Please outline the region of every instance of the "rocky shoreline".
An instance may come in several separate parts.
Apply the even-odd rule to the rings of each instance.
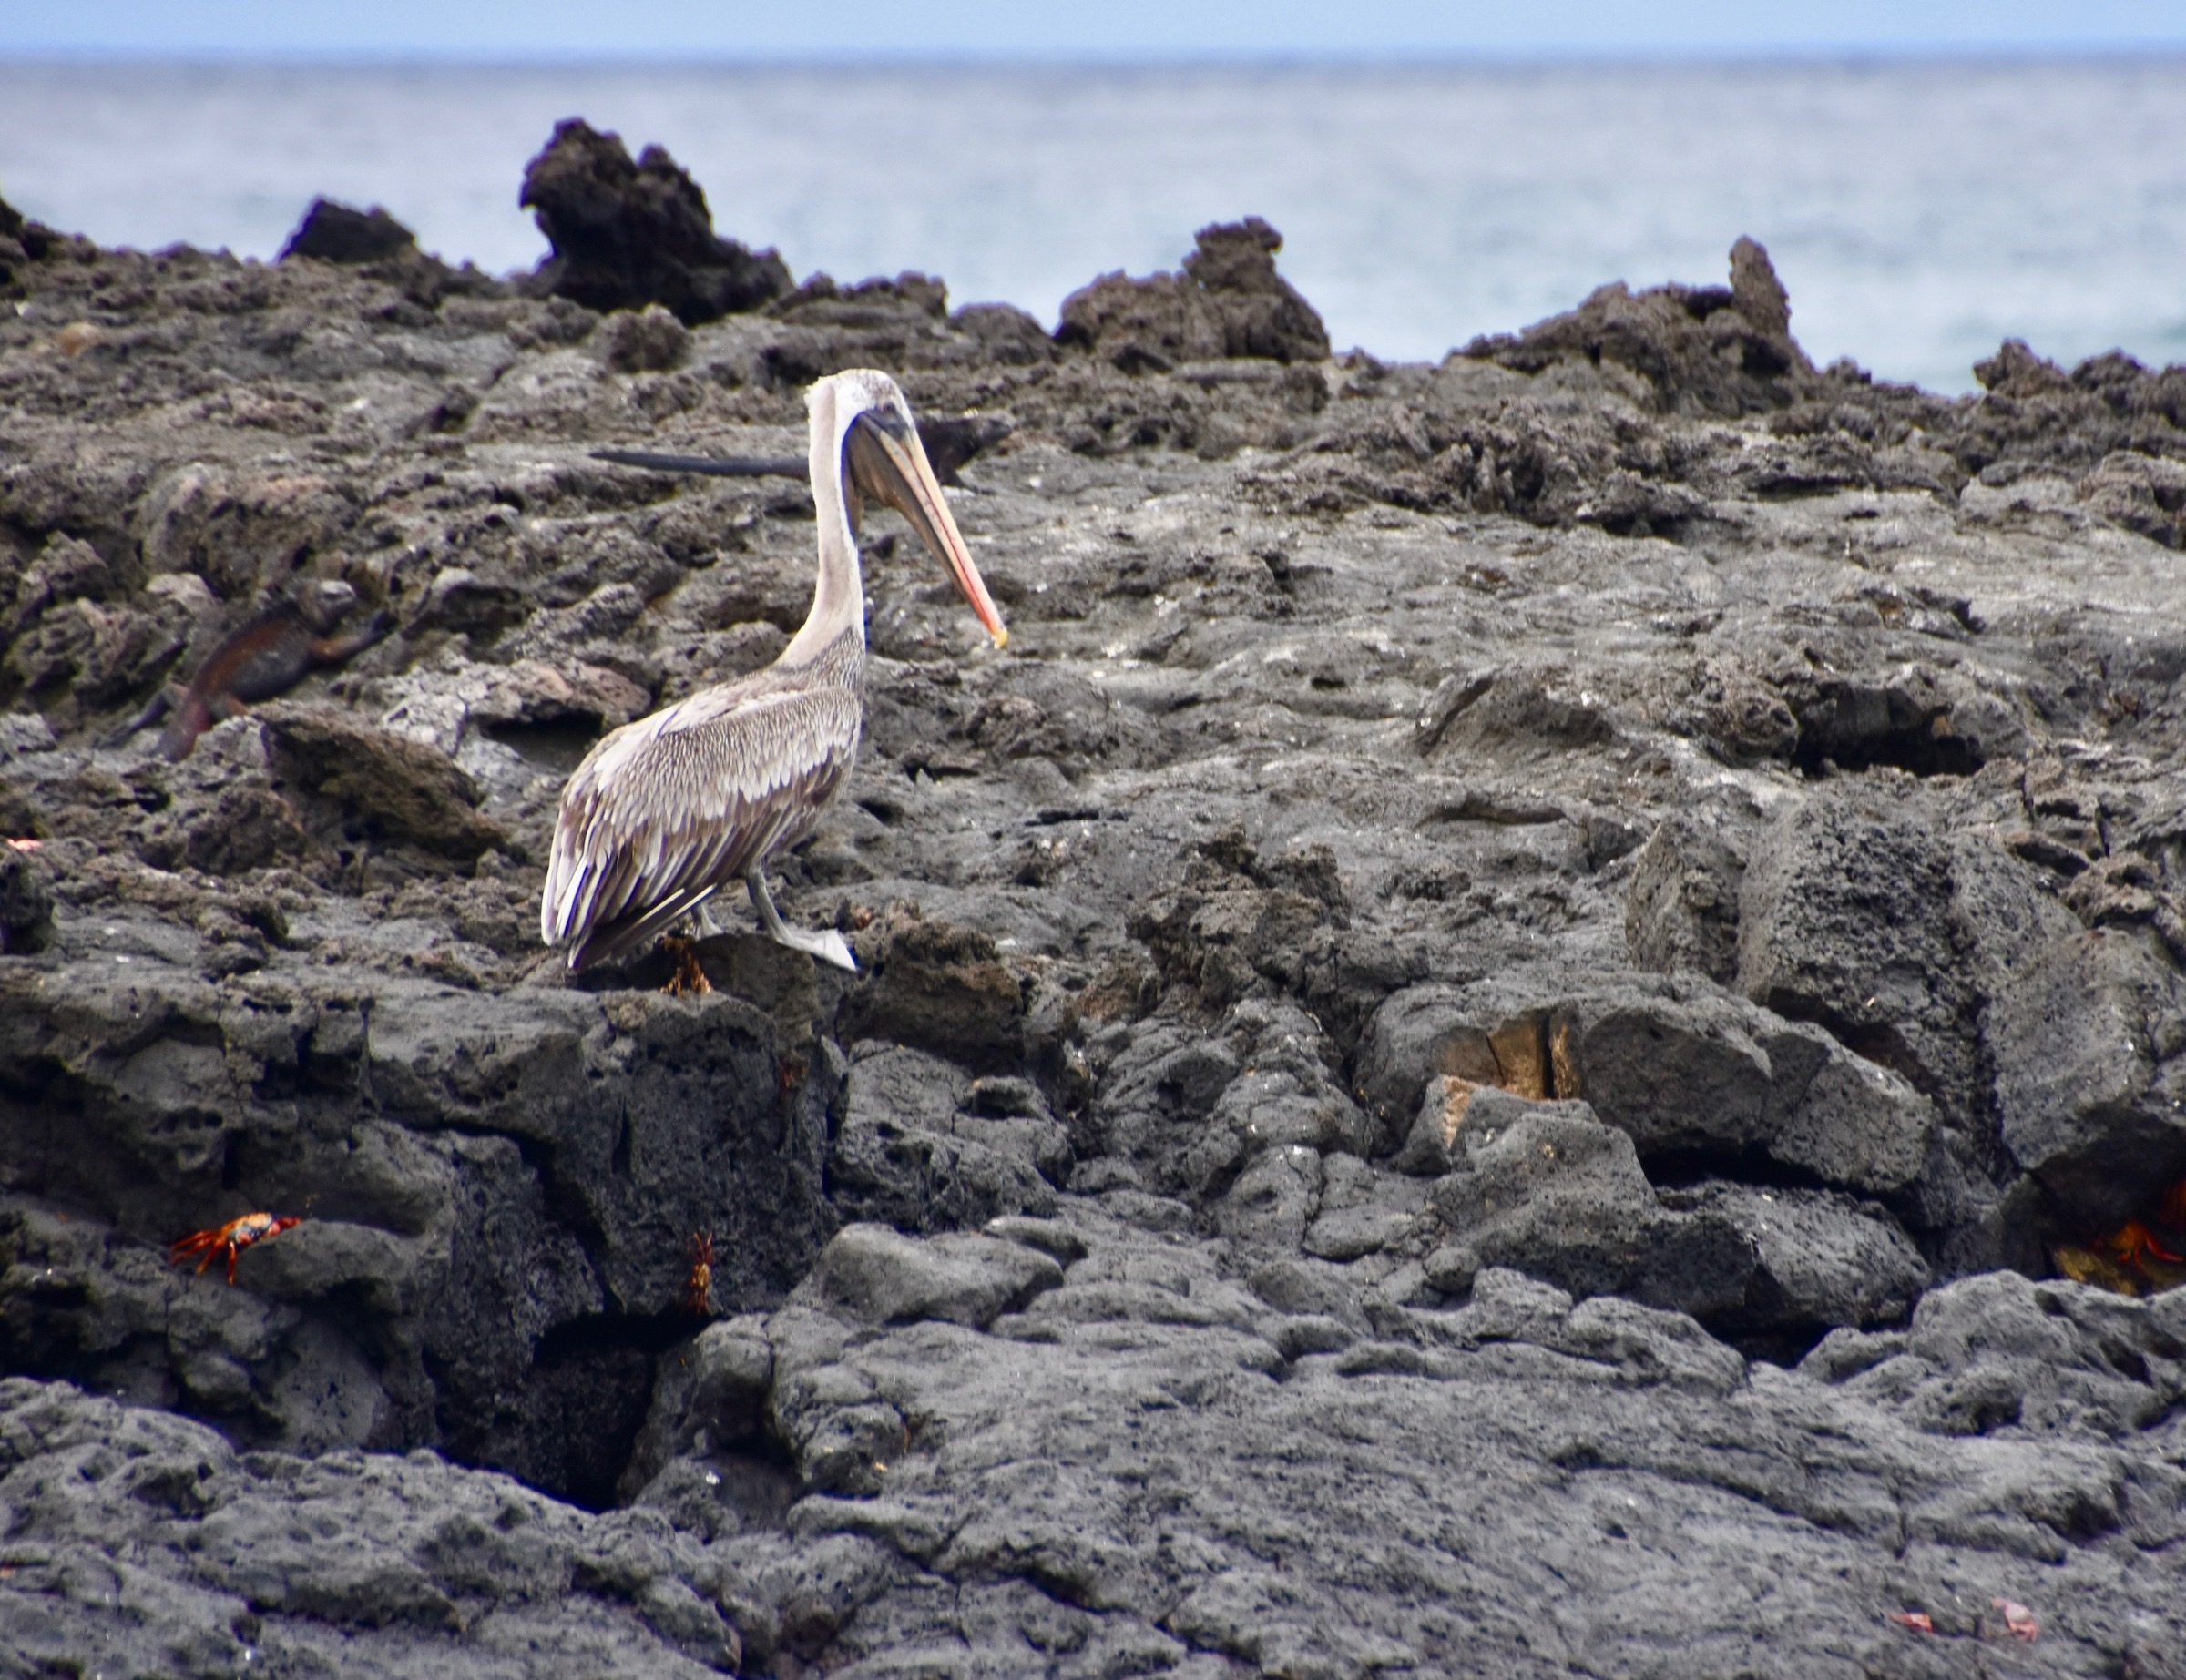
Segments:
[[[0,211],[0,1674],[421,1673],[2186,1675],[2186,373],[2105,356],[2067,372],[2007,343],[1957,400],[1811,364],[1764,250],[1741,240],[1725,285],[1602,289],[1568,314],[1421,366],[1336,353],[1259,220],[1207,229],[1175,274],[1100,277],[1066,303],[1060,331],[916,274],[844,286],[725,239],[673,159],[566,123],[524,183],[557,254],[528,280],[449,269],[385,214],[319,206],[281,262],[104,249]],[[569,981],[536,939],[545,846],[562,779],[598,732],[779,653],[810,595],[813,508],[797,479],[697,480],[602,463],[600,446],[780,458],[802,453],[802,384],[863,364],[903,382],[1013,636],[997,654],[889,518],[864,533],[873,666],[864,754],[835,819],[781,871],[784,914],[841,929],[863,967],[845,976],[741,932],[696,946],[711,991],[671,994],[664,955]],[[332,586],[393,631],[203,733],[185,758],[113,735],[267,602]],[[175,1237],[262,1208],[302,1222],[201,1276],[166,1260]],[[715,1253],[707,1317],[688,1299],[696,1235]]]

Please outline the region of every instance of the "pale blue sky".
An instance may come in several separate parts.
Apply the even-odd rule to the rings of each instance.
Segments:
[[[558,58],[611,56],[728,58],[970,56],[1064,58],[1521,56],[2081,52],[2186,47],[2186,0],[1095,0],[1070,5],[964,0],[669,0],[641,6],[574,0],[0,0],[0,58],[59,55]]]

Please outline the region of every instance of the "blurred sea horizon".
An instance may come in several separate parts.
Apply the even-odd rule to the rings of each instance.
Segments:
[[[516,199],[525,164],[567,116],[669,149],[706,191],[719,231],[845,281],[914,269],[945,279],[954,302],[1008,300],[1054,323],[1061,298],[1101,271],[1175,269],[1200,225],[1258,213],[1284,233],[1282,270],[1324,316],[1334,341],[1393,360],[1435,359],[1481,333],[1512,331],[1574,304],[1601,282],[1718,281],[1742,233],[1766,244],[1791,294],[1793,332],[1819,363],[1848,355],[1880,376],[1952,392],[1972,387],[1971,364],[2010,336],[2066,364],[2116,347],[2153,364],[2186,360],[2186,148],[2176,143],[2186,57],[2156,58],[1127,66],[317,64],[0,60],[0,196],[26,214],[113,246],[191,244],[271,259],[316,195],[385,207],[444,258],[499,272],[531,267],[546,248]]]

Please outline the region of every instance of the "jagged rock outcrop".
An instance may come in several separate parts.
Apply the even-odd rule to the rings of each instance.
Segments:
[[[363,264],[394,258],[415,248],[415,234],[378,204],[364,212],[332,199],[316,198],[281,250],[278,260],[303,257],[346,264]]]
[[[1214,224],[1200,229],[1181,271],[1131,280],[1119,272],[1101,277],[1063,300],[1057,340],[1067,345],[1083,347],[1127,372],[1170,370],[1180,363],[1252,356],[1283,362],[1321,361],[1331,353],[1327,332],[1316,311],[1277,272],[1274,259],[1282,237],[1259,217],[1250,217],[1239,224]]]
[[[1763,247],[1746,238],[1732,247],[1729,287],[1671,284],[1634,294],[1619,281],[1599,288],[1577,309],[1512,335],[1477,339],[1463,353],[1531,374],[1566,360],[1613,364],[1643,381],[1655,407],[1665,412],[1703,415],[1736,415],[1775,409],[1816,393],[1816,370],[1791,335],[1789,300]]]
[[[538,294],[567,297],[587,309],[604,311],[659,304],[689,327],[761,306],[792,290],[788,269],[771,248],[759,252],[715,234],[703,192],[660,146],[648,146],[634,164],[620,139],[573,118],[558,124],[547,146],[526,166],[520,203],[532,210],[553,251],[531,279]]]

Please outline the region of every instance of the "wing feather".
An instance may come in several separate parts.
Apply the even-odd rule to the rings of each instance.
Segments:
[[[645,921],[649,933],[789,841],[804,838],[840,787],[855,756],[863,710],[855,689],[834,686],[767,690],[748,680],[705,692],[608,735],[587,755],[564,790],[542,902],[542,937],[548,945],[577,942],[572,965],[584,966],[624,944],[621,923]]]

